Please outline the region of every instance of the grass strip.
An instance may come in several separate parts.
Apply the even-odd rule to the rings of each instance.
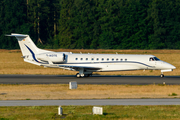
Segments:
[[[51,99],[104,99],[125,98],[180,98],[180,85],[154,85],[156,84],[150,85],[85,85],[78,85],[78,89],[70,90],[68,84],[35,84],[30,85],[16,84],[13,85],[9,84],[0,84],[0,100],[20,100]]]
[[[69,120],[97,120],[136,120],[142,119],[149,120],[176,120],[180,119],[180,105],[168,105],[166,106],[102,106],[103,108],[103,115],[92,115],[92,107],[94,106],[62,106],[63,110],[63,114],[62,116],[58,116],[58,106],[35,106],[23,107],[19,106],[15,107],[0,107],[0,120],[28,120],[35,120],[33,119],[39,120],[43,119],[44,120],[52,120],[56,119],[56,120],[60,119]]]

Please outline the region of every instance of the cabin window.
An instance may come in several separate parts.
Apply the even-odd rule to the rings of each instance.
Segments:
[[[154,61],[156,60],[152,57],[148,60],[150,61]]]
[[[124,60],[127,61],[127,59]]]
[[[104,61],[104,58],[102,58],[102,61]]]
[[[118,61],[118,58],[115,60]]]
[[[75,60],[78,60],[78,58],[75,58]]]
[[[153,58],[157,61],[159,61],[161,60],[156,57]]]
[[[97,62],[99,59],[100,58],[97,58]]]
[[[152,57],[148,59],[150,60],[148,61],[159,61],[161,60],[156,57]]]
[[[83,60],[83,58],[80,59]]]
[[[123,59],[120,60],[123,61]]]
[[[85,59],[88,60],[88,58]]]
[[[109,61],[109,58],[107,58],[107,61]]]
[[[114,58],[112,58],[112,61],[114,61]]]
[[[94,58],[90,59],[93,60],[94,60]]]

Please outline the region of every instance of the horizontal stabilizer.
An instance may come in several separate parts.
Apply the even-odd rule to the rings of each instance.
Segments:
[[[32,55],[34,60],[37,62],[38,62],[36,59],[36,54],[45,53],[45,52],[49,52],[51,51],[44,50],[37,48],[37,47],[34,43],[29,36],[29,35],[20,34],[14,33],[9,34],[11,35],[7,35],[5,36],[15,37],[18,41],[20,47],[23,55],[24,56],[30,55],[30,56]]]
[[[4,35],[6,36],[19,37],[27,37],[28,35],[19,34],[11,33],[11,35]]]

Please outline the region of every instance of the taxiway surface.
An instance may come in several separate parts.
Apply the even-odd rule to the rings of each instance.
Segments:
[[[73,75],[0,75],[0,84],[67,84],[71,81],[77,81],[78,84],[123,84],[138,85],[157,84],[163,84],[164,81],[166,83],[164,84],[173,85],[179,85],[180,83],[180,76],[165,76],[164,78],[160,78],[160,76],[109,76],[95,75],[91,77],[79,78],[77,78]]]
[[[180,99],[100,99],[96,100],[92,99],[94,100],[12,100],[0,101],[0,106],[54,106],[65,105],[63,106],[72,105],[180,105]]]

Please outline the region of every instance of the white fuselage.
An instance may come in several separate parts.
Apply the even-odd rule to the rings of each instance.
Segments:
[[[66,56],[65,61],[59,64],[57,62],[56,66],[62,68],[72,68],[72,69],[69,70],[74,70],[73,68],[76,68],[75,69],[83,67],[87,72],[104,71],[117,71],[136,70],[147,69],[154,70],[158,70],[175,69],[175,67],[174,66],[170,64],[160,60],[156,61],[157,60],[151,61],[150,62],[150,58],[154,58],[156,56],[150,55],[131,55],[125,54],[127,55],[121,54],[79,54],[67,53],[65,54]],[[57,59],[55,53],[56,55],[55,51],[52,56],[53,57]],[[55,67],[54,65],[53,67]]]
[[[121,54],[74,54],[70,52],[55,52],[39,49],[34,43],[28,35],[19,34],[11,33],[11,35],[6,35],[16,37],[20,46],[25,63],[26,62],[28,62],[37,65],[47,67],[59,68],[76,71],[80,71],[76,75],[77,77],[81,77],[88,76],[92,74],[92,72],[101,71],[99,72],[108,71],[118,71],[137,70],[145,69],[154,70],[161,70],[161,73],[171,71],[176,68],[172,65],[163,61],[160,60],[156,57],[152,55],[131,55],[125,54],[127,55]],[[161,74],[161,78],[165,75]]]

